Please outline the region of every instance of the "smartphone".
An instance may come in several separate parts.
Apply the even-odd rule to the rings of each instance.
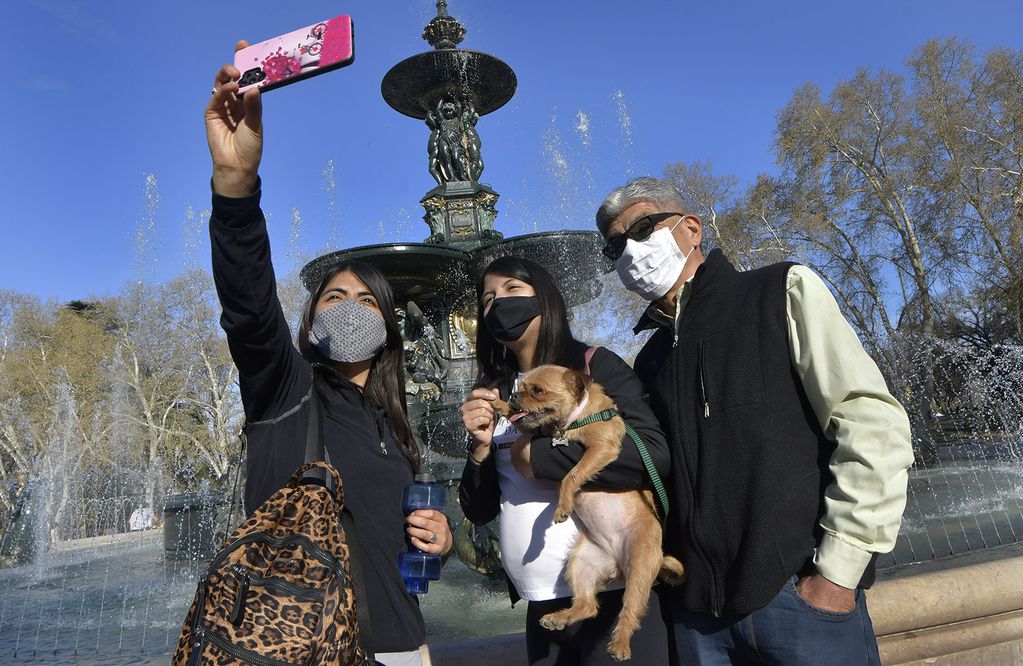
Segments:
[[[353,27],[350,15],[341,15],[247,47],[235,53],[234,65],[241,73],[239,95],[251,88],[258,88],[263,92],[351,64],[354,59]]]

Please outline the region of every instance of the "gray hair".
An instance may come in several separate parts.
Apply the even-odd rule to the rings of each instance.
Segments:
[[[632,179],[624,185],[613,190],[605,197],[596,214],[596,225],[601,234],[605,236],[608,227],[612,221],[633,204],[645,201],[660,206],[665,210],[674,210],[684,213],[686,207],[681,193],[672,180],[644,176]]]

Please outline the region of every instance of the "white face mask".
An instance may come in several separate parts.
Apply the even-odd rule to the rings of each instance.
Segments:
[[[655,301],[662,297],[671,289],[681,273],[692,250],[687,254],[683,254],[672,234],[673,230],[682,222],[681,218],[673,227],[657,229],[643,243],[628,238],[623,254],[616,261],[616,270],[624,286],[648,301]]]

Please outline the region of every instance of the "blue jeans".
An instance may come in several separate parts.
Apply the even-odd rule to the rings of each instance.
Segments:
[[[767,606],[748,615],[716,618],[709,614],[687,612],[675,609],[673,615],[679,663],[696,665],[769,664],[792,666],[827,664],[831,666],[860,665],[880,666],[876,640],[862,590],[856,590],[856,606],[850,613],[838,613],[815,608],[800,597],[795,587],[797,577],[793,577]]]

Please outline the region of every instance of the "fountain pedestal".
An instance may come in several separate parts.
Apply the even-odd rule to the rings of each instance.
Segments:
[[[592,231],[546,232],[508,238],[495,229],[498,193],[479,181],[483,170],[482,146],[476,127],[478,120],[504,106],[513,96],[518,82],[512,68],[495,56],[457,47],[467,30],[447,12],[446,1],[437,0],[438,14],[423,31],[433,50],[411,56],[392,67],[382,79],[381,92],[386,102],[399,113],[424,122],[431,131],[427,145],[428,169],[437,184],[420,199],[430,234],[423,242],[365,246],[342,250],[318,258],[302,268],[301,277],[308,290],[313,291],[326,270],[338,262],[363,261],[379,269],[393,288],[406,341],[406,400],[412,424],[423,446],[425,468],[445,482],[458,479],[463,462],[465,435],[458,408],[475,379],[476,282],[488,262],[504,254],[527,258],[544,266],[556,281],[569,307],[587,302],[601,293],[597,278],[613,268],[600,253],[601,237]]]
[[[495,207],[499,195],[487,185],[471,181],[449,181],[430,190],[421,201],[425,211],[424,218],[432,233],[425,243],[460,247],[477,248],[481,242],[499,241],[504,235],[494,229],[494,222],[498,212]]]

